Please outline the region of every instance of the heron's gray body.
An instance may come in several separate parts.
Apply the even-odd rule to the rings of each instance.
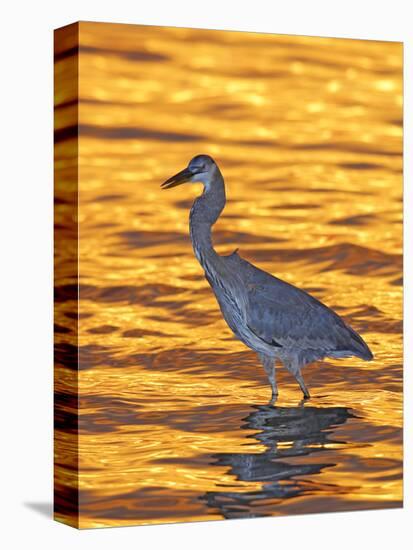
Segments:
[[[337,358],[357,356],[365,360],[371,360],[373,356],[364,340],[333,311],[306,292],[263,271],[241,257],[236,251],[228,256],[217,255],[212,243],[211,228],[218,218],[226,203],[224,180],[215,162],[205,155],[199,155],[192,160],[187,170],[191,171],[191,163],[194,167],[190,181],[201,181],[204,185],[203,194],[195,200],[190,213],[190,234],[195,255],[203,268],[207,279],[214,292],[224,318],[235,336],[258,354],[269,378],[274,399],[278,393],[275,378],[275,363],[278,358],[296,378],[305,396],[310,397],[300,371],[305,365],[328,356]],[[197,166],[209,167],[205,172],[194,171]]]

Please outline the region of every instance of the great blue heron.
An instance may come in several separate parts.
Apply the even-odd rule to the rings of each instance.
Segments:
[[[163,183],[161,188],[169,189],[184,183],[203,183],[203,192],[194,202],[190,212],[190,234],[195,255],[203,268],[207,280],[214,292],[223,316],[235,336],[258,354],[269,380],[272,390],[272,403],[278,395],[275,372],[277,358],[296,379],[305,397],[311,397],[300,372],[309,363],[328,357],[339,358],[355,356],[368,361],[374,357],[364,340],[331,309],[306,292],[263,271],[241,257],[236,251],[226,256],[219,255],[214,249],[210,230],[219,217],[226,203],[224,179],[215,161],[209,155],[197,155],[191,160],[186,168]]]

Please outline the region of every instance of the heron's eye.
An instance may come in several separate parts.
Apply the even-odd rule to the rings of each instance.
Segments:
[[[205,171],[206,169],[206,165],[195,165],[194,167],[193,165],[193,170],[197,173],[201,173]]]

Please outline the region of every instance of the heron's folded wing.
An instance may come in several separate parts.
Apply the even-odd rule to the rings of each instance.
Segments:
[[[272,345],[288,349],[307,350],[317,350],[321,354],[355,354],[361,356],[371,355],[366,345],[359,335],[354,331],[333,311],[310,295],[282,281],[276,280],[275,284],[263,284],[251,283],[247,284],[248,299],[247,318],[248,326],[261,338]]]
[[[226,258],[228,263],[242,278],[247,292],[247,322],[251,330],[258,336],[272,345],[305,350],[311,349],[320,351],[322,355],[349,355],[354,354],[369,361],[373,357],[364,340],[333,311],[321,302],[306,292],[260,269],[241,257],[236,252]]]
[[[283,285],[279,288],[279,282],[274,285],[268,285],[250,283],[247,285],[248,301],[247,316],[248,326],[261,338],[271,344],[289,348],[291,347],[306,348],[311,344],[316,347],[325,347],[326,343],[325,316],[321,308],[316,308],[309,300],[305,300],[293,290]]]

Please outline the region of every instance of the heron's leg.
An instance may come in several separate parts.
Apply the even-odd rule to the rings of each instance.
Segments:
[[[304,396],[304,399],[310,399],[310,394],[307,388],[302,375],[301,370],[302,366],[296,358],[291,358],[283,361],[284,365],[287,369],[295,378],[298,383],[299,384]]]
[[[299,384],[302,391],[305,399],[309,399],[311,397],[309,392],[307,388],[300,370],[298,370],[298,372],[294,374],[294,375],[296,379]]]
[[[275,359],[267,355],[259,353],[259,356],[265,370],[272,389],[272,394],[270,403],[273,404],[278,396],[278,390],[276,382]]]

